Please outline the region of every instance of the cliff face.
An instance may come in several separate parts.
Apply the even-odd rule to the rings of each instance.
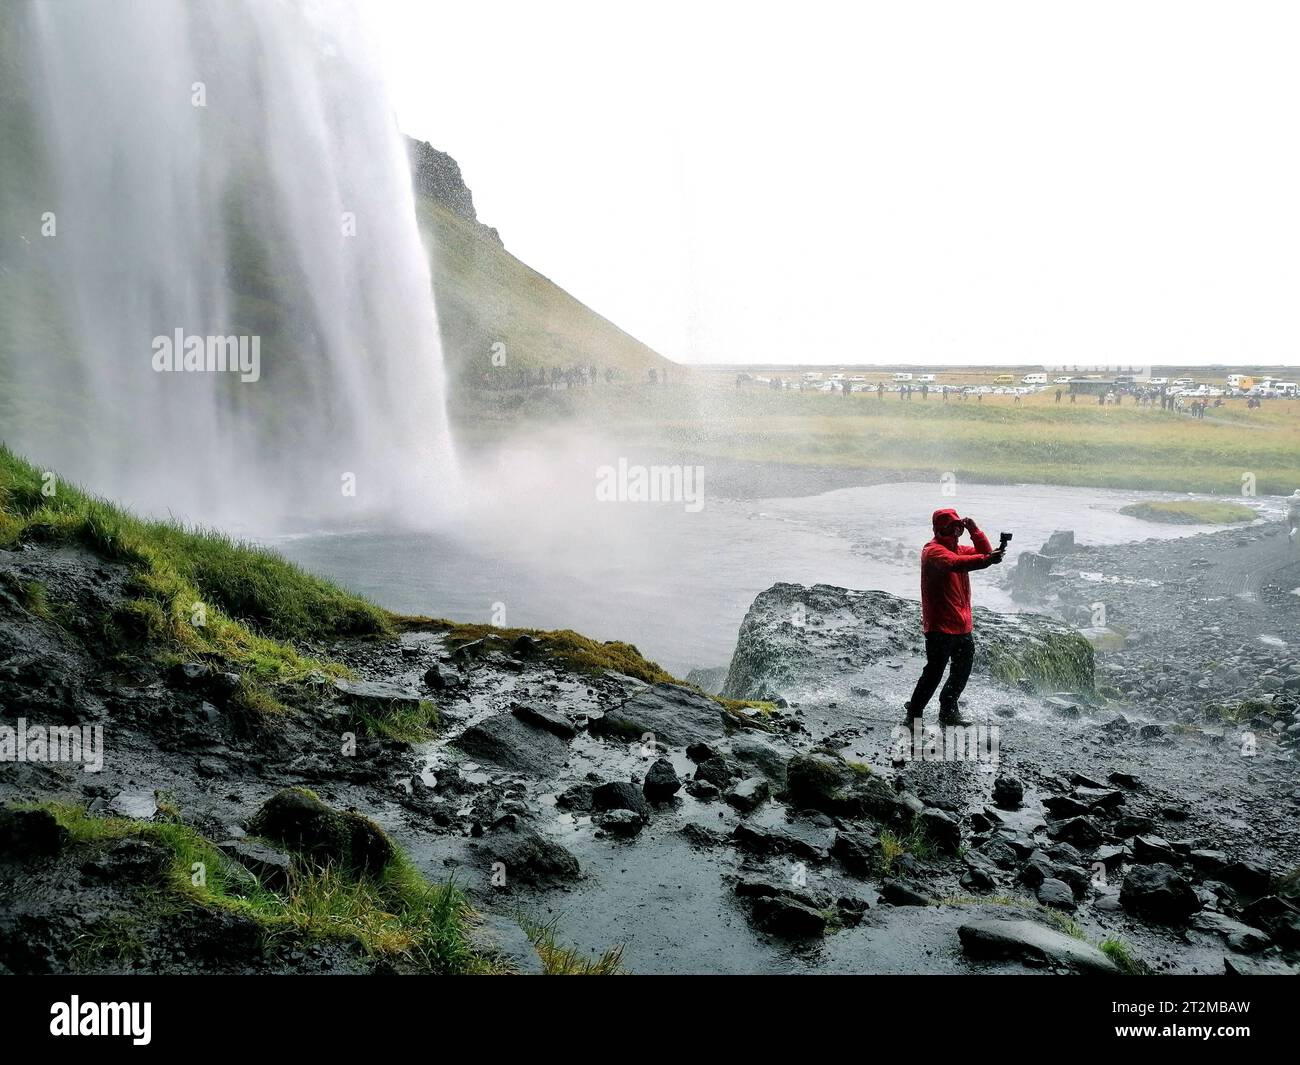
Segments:
[[[407,137],[407,143],[415,194],[429,199],[445,208],[457,217],[475,225],[482,234],[501,247],[502,242],[496,229],[485,225],[478,220],[471,190],[466,185],[458,162],[448,154],[435,148],[431,144]]]

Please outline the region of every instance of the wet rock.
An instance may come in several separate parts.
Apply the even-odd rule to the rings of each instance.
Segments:
[[[721,755],[716,755],[697,765],[694,776],[696,781],[706,781],[719,789],[724,789],[729,787],[734,775],[727,761]]]
[[[592,792],[593,808],[599,811],[621,809],[633,811],[646,820],[650,817],[651,809],[642,793],[635,785],[625,781],[610,781],[597,786]]]
[[[710,781],[690,780],[685,784],[685,789],[690,796],[702,802],[712,801],[720,797],[721,793],[720,789]]]
[[[749,777],[737,783],[724,793],[724,798],[728,804],[743,812],[749,812],[754,810],[770,797],[770,785],[764,777]]]
[[[410,691],[394,682],[353,680],[337,678],[332,685],[346,703],[378,715],[401,711],[417,711],[423,700],[419,693]]]
[[[689,688],[670,684],[658,684],[635,695],[620,706],[606,710],[604,717],[598,722],[592,721],[591,732],[614,739],[643,741],[646,736],[652,736],[655,742],[674,747],[685,747],[691,744],[713,742],[721,739],[726,733],[726,716],[718,702]]]
[[[1202,873],[1208,873],[1228,865],[1228,858],[1224,852],[1210,849],[1193,849],[1188,856],[1193,867]]]
[[[1020,856],[1005,839],[995,836],[986,841],[979,846],[978,852],[1001,870],[1013,870],[1020,861]]]
[[[1116,819],[1110,827],[1110,831],[1116,838],[1125,839],[1141,834],[1155,834],[1157,830],[1157,825],[1153,818],[1136,815],[1125,815]]]
[[[825,840],[820,838],[809,838],[776,828],[758,826],[748,822],[740,822],[733,831],[732,840],[740,848],[750,853],[765,857],[784,854],[815,862],[826,861],[831,851]]]
[[[504,916],[482,912],[477,919],[469,924],[467,931],[470,947],[477,953],[494,959],[511,972],[521,975],[545,975],[545,967],[531,940],[517,922]]]
[[[786,781],[786,765],[789,755],[770,741],[763,738],[740,735],[733,738],[730,751],[731,758],[744,765],[756,769],[777,788],[785,787]]]
[[[1255,900],[1242,910],[1242,919],[1251,925],[1264,930],[1282,946],[1291,949],[1300,948],[1300,909],[1286,900],[1274,895]]]
[[[1230,948],[1241,953],[1256,953],[1268,947],[1270,943],[1270,937],[1260,930],[1216,912],[1210,911],[1201,911],[1194,915],[1189,926],[1195,930],[1222,936]]]
[[[1166,840],[1158,836],[1146,836],[1140,835],[1133,838],[1133,855],[1134,861],[1145,864],[1162,863],[1173,865],[1179,864],[1180,858]]]
[[[1053,532],[1040,550],[1039,554],[1051,557],[1065,555],[1077,550],[1074,532],[1069,530],[1058,530]]]
[[[41,809],[28,810],[0,808],[0,858],[36,856],[50,856],[58,853],[67,842],[68,832],[49,811]]]
[[[571,786],[556,797],[556,804],[559,809],[572,812],[588,813],[593,809],[594,803],[593,793],[594,789],[592,784],[581,782]]]
[[[1044,807],[1053,818],[1062,820],[1074,817],[1085,816],[1091,812],[1091,808],[1084,802],[1069,796],[1050,796],[1043,799],[1042,803]]]
[[[512,715],[526,723],[551,733],[563,740],[570,740],[576,736],[578,730],[567,717],[549,708],[530,703],[513,703],[511,709]]]
[[[1249,896],[1260,896],[1269,894],[1273,886],[1273,877],[1271,871],[1265,866],[1259,863],[1250,861],[1237,861],[1225,865],[1214,871],[1214,878]]]
[[[816,751],[793,757],[787,765],[787,798],[795,807],[818,810],[832,815],[850,818],[871,817],[897,827],[907,827],[917,810],[878,776],[858,772],[839,756],[828,752]]]
[[[268,799],[250,821],[248,827],[251,834],[263,837],[307,857],[316,865],[331,865],[355,872],[372,874],[380,872],[395,854],[392,845],[379,826],[359,814],[334,810],[304,789],[284,789]]]
[[[1037,888],[1047,879],[1052,878],[1054,874],[1054,866],[1046,854],[1036,851],[1019,871],[1018,878],[1020,882],[1031,888]]]
[[[719,751],[709,744],[700,742],[691,744],[686,748],[686,755],[690,760],[698,765],[719,756]]]
[[[1063,821],[1050,822],[1047,832],[1050,839],[1061,840],[1085,847],[1093,847],[1102,842],[1103,836],[1091,818],[1084,816],[1076,816]]]
[[[562,846],[530,829],[519,829],[486,835],[480,845],[485,859],[490,863],[501,863],[504,872],[506,888],[515,881],[536,885],[577,879],[580,871],[578,860]]]
[[[825,933],[827,922],[825,914],[809,905],[786,895],[772,895],[755,898],[751,904],[754,923],[763,930],[775,936],[790,939],[803,939],[820,937]]]
[[[1107,780],[1113,785],[1131,790],[1142,790],[1142,785],[1141,780],[1132,774],[1118,771],[1114,771],[1109,774]]]
[[[881,847],[879,839],[875,834],[864,828],[842,828],[837,831],[831,852],[851,874],[864,878],[871,875],[877,866],[881,857]]]
[[[643,786],[643,794],[651,803],[663,803],[668,801],[681,789],[682,785],[674,767],[668,759],[661,757],[654,762],[646,774]]]
[[[1067,911],[1072,911],[1077,908],[1074,893],[1068,885],[1059,879],[1047,878],[1040,883],[1036,891],[1036,897],[1039,903],[1050,908]]]
[[[960,827],[956,819],[944,811],[932,806],[923,810],[919,816],[919,823],[928,839],[942,852],[948,854],[956,854],[961,846],[961,834]]]
[[[564,764],[568,754],[567,744],[555,734],[525,722],[511,715],[498,714],[468,728],[452,741],[451,745],[477,761],[524,773],[537,779],[547,779],[554,776]]]
[[[970,891],[979,892],[986,892],[994,890],[998,885],[998,881],[992,870],[993,866],[969,863],[960,880],[961,885]]]
[[[1005,773],[997,776],[994,782],[992,793],[992,800],[995,806],[1005,809],[1012,810],[1019,809],[1023,801],[1024,790],[1023,785],[1016,777]]]
[[[243,839],[229,839],[217,844],[218,848],[252,876],[265,888],[276,892],[288,884],[293,869],[293,860],[291,854],[255,840]]]
[[[681,826],[680,833],[694,849],[713,849],[725,843],[727,838],[721,833],[700,824],[691,822]]]
[[[435,691],[445,691],[453,689],[459,685],[459,678],[435,664],[429,667],[423,675],[422,680],[427,687]]]
[[[1171,866],[1166,864],[1133,865],[1125,875],[1120,894],[1121,905],[1130,912],[1153,921],[1174,924],[1183,922],[1200,908],[1200,902],[1188,881]]]
[[[845,927],[851,928],[860,925],[867,911],[870,907],[866,900],[843,896],[836,900],[836,911],[840,921]]]
[[[1112,811],[1125,802],[1125,793],[1119,790],[1104,788],[1096,788],[1079,786],[1075,788],[1074,797],[1087,805],[1092,812]]]
[[[1104,953],[1087,943],[1033,921],[1022,919],[990,919],[970,922],[959,927],[958,935],[966,955],[977,960],[1010,959],[1045,965],[1085,974],[1116,974],[1120,970]]]
[[[593,818],[593,822],[605,832],[611,835],[627,838],[637,835],[645,827],[646,821],[640,814],[628,809],[614,809],[598,814]]]
[[[915,885],[903,880],[891,878],[884,880],[879,891],[881,900],[895,906],[928,906],[931,900]]]

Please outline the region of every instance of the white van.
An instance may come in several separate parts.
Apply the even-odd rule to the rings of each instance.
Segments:
[[[892,380],[896,382],[910,382],[914,376],[910,373],[902,372],[892,374]]]
[[[927,383],[934,383],[936,379],[936,374],[922,374],[916,379],[920,382]]]
[[[1046,384],[1048,379],[1047,373],[1031,373],[1023,376],[1021,380],[1022,384],[1031,385]]]
[[[1300,388],[1296,382],[1275,382],[1274,387],[1275,395],[1295,398]]]

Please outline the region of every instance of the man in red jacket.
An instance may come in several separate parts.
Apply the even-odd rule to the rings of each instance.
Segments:
[[[922,623],[925,636],[927,662],[911,698],[905,705],[907,727],[911,729],[932,697],[949,662],[951,666],[948,679],[940,693],[940,725],[970,725],[959,713],[958,700],[969,678],[974,653],[969,572],[1002,563],[1003,551],[993,549],[989,540],[972,518],[961,518],[954,509],[939,509],[932,514],[934,538],[926,544],[921,553],[921,589]],[[968,530],[974,546],[959,544],[960,537]]]

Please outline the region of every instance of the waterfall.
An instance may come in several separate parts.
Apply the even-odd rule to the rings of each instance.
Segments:
[[[384,518],[427,523],[455,498],[457,480],[445,409],[443,368],[428,260],[417,226],[406,151],[365,28],[351,4],[305,0],[117,0],[110,4],[34,0],[18,16],[26,60],[22,84],[36,140],[34,178],[22,192],[29,228],[22,254],[6,253],[5,269],[43,271],[48,305],[19,308],[30,328],[8,343],[9,379],[22,394],[0,437],[35,460],[144,511],[266,531],[289,523]],[[38,285],[18,289],[30,305]]]

